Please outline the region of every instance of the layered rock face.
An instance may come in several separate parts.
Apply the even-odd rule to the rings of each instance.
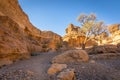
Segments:
[[[23,54],[25,58],[26,55],[27,57],[29,50],[28,52],[28,48],[27,46],[29,45],[29,41],[28,40],[26,36],[25,38],[26,34],[24,34],[24,32],[20,29],[19,25],[7,16],[0,16],[0,57],[3,58],[5,57],[6,58],[8,57],[13,59],[12,57],[16,58],[17,56],[21,57]]]
[[[42,51],[43,51],[43,48],[46,52],[46,49],[49,49],[55,50],[57,48],[56,44],[61,42],[62,41],[61,36],[58,35],[50,31],[42,31],[34,27],[30,22],[27,15],[24,13],[19,5],[18,0],[0,0],[0,59],[4,59],[6,58],[8,60],[13,60],[11,61],[18,59],[28,58],[31,52]],[[46,47],[47,44],[47,48]]]
[[[108,29],[111,34],[114,34],[117,30],[118,32],[119,28],[120,24],[114,24],[109,26],[108,25]]]
[[[76,26],[72,25],[74,24],[70,24],[69,24],[67,29],[66,27],[66,34],[63,38],[63,41],[67,42],[69,47],[81,47],[81,45],[80,44],[84,41],[85,37],[83,33],[81,31],[80,27]],[[90,46],[96,44],[96,42],[91,40],[92,41],[88,41],[86,44],[86,46]]]
[[[77,38],[77,36],[81,35],[79,34],[80,30],[80,27],[74,26],[73,24],[69,24],[68,27],[69,28],[66,28],[65,32],[66,30],[66,34],[63,38],[63,41],[69,41],[70,38]]]
[[[109,34],[106,32],[104,32],[100,34],[97,36],[96,35],[96,40],[91,40],[87,42],[86,46],[101,45],[111,44],[115,44],[115,45],[119,43],[120,43],[120,24],[113,24],[109,26],[108,25],[108,30],[106,30],[110,33]],[[69,24],[67,29],[66,30],[66,35],[62,38],[64,39],[62,40],[67,42],[69,47],[81,47],[81,45],[80,44],[84,41],[85,37],[81,32],[81,31],[80,27],[77,27],[72,24]]]
[[[42,31],[41,35],[45,36],[43,37],[41,37],[41,42],[43,50],[45,49],[45,51],[49,51],[47,50],[52,51],[56,51],[59,47],[60,49],[59,45],[62,45],[62,37],[59,35],[50,31]]]
[[[110,37],[112,41],[111,43],[113,44],[117,44],[120,43],[120,24],[114,24],[110,26],[108,26],[109,28],[110,33],[111,33]]]
[[[98,45],[106,44],[106,40],[108,37],[108,33],[106,32],[102,32],[102,33],[97,36],[96,35]]]
[[[102,42],[102,44],[115,44],[115,45],[119,43],[120,43],[120,24],[113,24],[109,26],[108,27],[108,32],[111,34],[105,38],[104,39]]]

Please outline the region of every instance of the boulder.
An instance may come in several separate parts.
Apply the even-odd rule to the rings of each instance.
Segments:
[[[53,75],[61,71],[66,68],[67,68],[67,65],[65,64],[61,64],[55,63],[51,65],[47,72],[49,75]]]
[[[64,70],[57,75],[57,80],[75,80],[75,76],[74,69],[66,69]]]
[[[61,63],[74,62],[87,62],[89,59],[89,57],[86,51],[82,50],[70,50],[68,51],[67,51],[57,56],[56,56],[52,59],[52,63]]]

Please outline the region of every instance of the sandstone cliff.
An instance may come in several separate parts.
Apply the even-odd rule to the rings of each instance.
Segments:
[[[108,26],[108,31],[111,33],[109,34],[114,34],[115,32],[119,30],[119,28],[120,24],[113,24]]]
[[[66,34],[63,38],[63,41],[69,41],[70,38],[77,38],[77,36],[81,35],[79,34],[80,30],[80,27],[74,26],[73,24],[69,24],[68,27],[69,28],[66,28],[65,32],[66,30]]]
[[[113,24],[108,26],[108,30],[110,33],[109,37],[105,40],[107,44],[115,44],[115,45],[119,43],[120,43],[120,24]]]
[[[84,41],[85,37],[83,33],[81,31],[80,27],[76,26],[72,25],[74,24],[70,24],[69,24],[67,29],[66,27],[66,34],[63,38],[63,41],[67,42],[69,47],[81,47],[81,45],[80,44]],[[88,41],[86,45],[86,46],[90,46],[96,44],[96,42],[91,40],[92,41]]]
[[[98,35],[97,35],[95,40],[88,41],[86,45],[87,46],[92,46],[97,44],[100,45],[113,44],[117,45],[116,44],[120,43],[120,24],[111,24],[113,25],[109,25],[107,30],[106,31],[108,32],[104,32]],[[81,28],[77,26],[72,25],[74,24],[69,24],[67,29],[66,27],[66,35],[62,38],[64,39],[62,40],[67,42],[69,47],[81,47],[80,44],[85,38],[85,37],[81,32]]]
[[[107,33],[102,34],[98,37],[102,37],[100,38],[102,39],[100,44],[103,45],[108,44],[112,44],[116,45],[116,44],[120,43],[120,24],[111,24],[113,25],[109,25],[107,30],[109,34],[109,35],[106,36]]]
[[[42,51],[46,51],[46,49],[49,50],[49,49],[56,50],[57,48],[56,44],[59,43],[61,43],[61,36],[50,31],[42,31],[34,27],[30,22],[27,15],[23,12],[18,2],[18,0],[0,0],[0,60],[5,59],[13,61],[13,60],[20,59],[28,58],[31,52]]]

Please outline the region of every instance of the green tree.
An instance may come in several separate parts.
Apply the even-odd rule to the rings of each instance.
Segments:
[[[86,44],[89,40],[94,39],[98,39],[95,37],[105,31],[105,25],[103,21],[98,21],[100,22],[97,21],[96,16],[96,15],[92,13],[88,15],[84,14],[80,14],[80,15],[77,19],[78,23],[79,21],[81,25],[81,32],[84,37],[85,35],[85,38],[80,45],[82,46],[82,49],[85,49]]]

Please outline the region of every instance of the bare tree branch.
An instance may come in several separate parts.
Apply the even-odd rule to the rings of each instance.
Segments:
[[[94,39],[98,40],[97,39],[97,37],[95,37],[106,31],[106,27],[103,21],[97,22],[96,17],[97,16],[93,13],[92,13],[88,15],[84,14],[82,14],[77,18],[77,22],[78,20],[81,24],[81,33],[84,34],[85,38],[83,42],[82,43],[82,44],[86,44],[89,40]]]

